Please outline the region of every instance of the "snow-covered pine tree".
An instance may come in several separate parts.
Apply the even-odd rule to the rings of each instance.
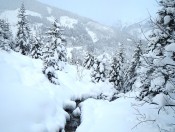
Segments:
[[[68,59],[70,59],[70,63],[74,65],[77,65],[77,63],[78,61],[78,65],[81,65],[82,66],[83,65],[84,57],[84,53],[83,49],[81,49],[73,48],[71,52],[71,58]]]
[[[57,78],[55,71],[56,73],[55,66],[56,64],[55,59],[51,54],[49,51],[47,52],[45,52],[44,65],[43,72],[47,77],[51,83],[58,85],[59,85],[59,83],[58,76]]]
[[[5,20],[0,19],[0,49],[7,51],[10,51],[11,47],[10,46],[12,43],[12,35],[10,30],[9,25]]]
[[[41,58],[42,54],[42,45],[43,45],[42,41],[40,37],[33,37],[33,42],[32,40],[33,44],[32,42],[31,46],[32,44],[31,53],[32,58],[38,59]]]
[[[55,20],[52,26],[47,33],[49,37],[48,40],[49,40],[45,48],[44,49],[44,53],[43,51],[44,57],[43,56],[44,63],[44,67],[43,72],[48,78],[51,82],[55,84],[59,84],[58,82],[58,78],[56,76],[55,71],[57,70],[61,70],[63,69],[65,64],[67,60],[66,56],[66,52],[65,43],[66,41],[62,35],[63,28],[62,30],[61,27],[59,23]]]
[[[118,54],[113,57],[113,61],[111,65],[111,71],[109,73],[109,82],[111,82],[119,93],[122,92],[124,92],[124,87],[123,89],[124,83],[124,76],[125,72],[124,65],[123,47],[121,44],[120,47]]]
[[[96,58],[94,62],[94,64],[92,68],[91,74],[92,82],[97,83],[101,81],[104,82],[106,78],[106,70],[104,61],[100,58]]]
[[[90,53],[86,53],[84,60],[85,60],[83,64],[84,67],[88,69],[91,69],[89,68],[93,67],[94,63],[94,56]]]
[[[30,30],[28,24],[27,16],[26,14],[26,10],[24,5],[23,2],[19,10],[18,17],[18,24],[17,22],[18,29],[16,37],[16,42],[15,51],[19,52],[24,55],[28,55],[30,50],[30,43],[29,45],[30,37]]]
[[[132,90],[132,87],[136,80],[138,76],[139,76],[138,71],[140,67],[141,63],[140,59],[142,54],[141,44],[141,40],[140,43],[138,43],[134,52],[134,55],[133,56],[130,64],[125,75],[124,91],[124,92],[128,92],[128,91]]]
[[[144,60],[143,58],[142,64],[145,66],[143,66],[141,71],[142,71],[141,81],[142,85],[141,86],[141,90],[139,98],[141,100],[145,98],[151,99],[158,94],[162,93],[165,94],[169,94],[175,91],[175,61],[174,57],[175,53],[175,35],[174,37],[175,31],[175,11],[174,13],[175,7],[175,1],[173,0],[160,0],[160,6],[163,8],[158,11],[158,16],[157,21],[153,22],[154,26],[153,32],[151,36],[150,35],[150,40],[148,49],[148,53],[143,55]]]

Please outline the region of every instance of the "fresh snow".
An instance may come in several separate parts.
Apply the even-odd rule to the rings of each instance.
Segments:
[[[114,132],[149,132],[147,131],[155,132],[159,132],[158,125],[171,132],[175,132],[175,127],[167,125],[174,123],[173,113],[174,111],[170,108],[166,108],[167,113],[163,111],[159,114],[157,112],[164,103],[159,106],[146,104],[141,107],[139,107],[143,102],[137,101],[133,98],[136,95],[133,93],[129,93],[125,95],[121,94],[119,99],[112,102],[109,102],[115,91],[115,90],[110,83],[106,82],[95,84],[91,82],[90,71],[84,69],[83,73],[84,75],[81,81],[77,78],[77,71],[75,66],[70,65],[66,65],[63,71],[57,71],[57,76],[58,76],[60,85],[55,85],[49,82],[42,72],[43,65],[41,60],[36,60],[13,52],[9,53],[0,50],[0,71],[1,75],[0,84],[1,84],[0,91],[0,106],[1,104],[0,115],[1,119],[0,124],[0,132],[41,132],[45,131],[50,132],[55,132],[64,127],[66,120],[71,117],[63,110],[64,108],[75,109],[73,112],[74,116],[81,114],[81,123],[76,132],[107,132],[105,131]],[[138,114],[139,112],[146,116],[145,119],[150,120],[155,120],[155,122],[145,122],[135,127],[133,127],[139,123],[138,119],[143,119],[143,117]],[[78,108],[73,100],[79,99],[91,97],[80,104],[80,109]],[[97,98],[102,93],[107,100],[91,99],[93,98]],[[155,100],[163,99],[163,95],[156,96]]]
[[[0,18],[3,18],[8,20],[9,22],[15,24],[13,23],[17,23],[18,18],[17,17],[19,9],[19,8],[15,10],[9,10],[5,11],[0,14]],[[42,17],[41,14],[38,13],[33,11],[27,10],[26,11],[26,15],[34,16],[42,18],[40,17]]]
[[[114,32],[113,29],[106,26],[102,25],[98,23],[92,22],[93,21],[87,23],[88,27],[94,28],[93,27],[98,30],[103,31],[101,30],[109,32]]]
[[[76,108],[73,112],[74,117],[75,116],[79,116],[81,113],[79,106],[78,108]]]
[[[17,26],[16,26],[18,21],[18,17],[16,16],[18,16],[19,8],[15,10],[9,10],[5,11],[0,14],[0,18],[3,19],[7,20],[9,22],[11,27],[10,28],[12,29],[12,33],[14,34],[15,37],[17,30]],[[28,10],[26,10],[26,15],[28,15],[42,18],[41,14],[39,14],[39,13]]]
[[[92,31],[90,31],[87,27],[86,30],[88,34],[89,34],[91,38],[94,43],[98,41],[99,40],[96,34]]]
[[[47,20],[51,22],[54,22],[55,18],[54,16],[49,16],[51,17],[47,17]]]
[[[67,50],[67,56],[68,58],[72,58],[72,53],[71,53],[73,49],[75,49],[79,50],[83,48],[82,46],[78,46],[76,47],[75,47],[71,48],[73,47],[68,47]]]
[[[47,10],[50,15],[52,13],[52,9],[49,7],[47,7]]]
[[[63,27],[74,28],[74,24],[75,26],[78,22],[78,20],[71,18],[67,16],[61,16],[60,19],[60,23]]]
[[[90,76],[85,76],[81,83],[76,77],[77,75],[76,67],[67,65],[63,71],[58,71],[58,77],[60,81],[60,85],[57,86],[49,82],[42,72],[43,65],[41,60],[36,60],[13,52],[11,53],[7,53],[3,51],[0,51],[0,72],[2,77],[0,80],[1,87],[0,88],[0,106],[1,104],[0,115],[1,119],[0,124],[0,131],[3,132],[44,132],[42,131],[54,132],[58,130],[59,128],[63,128],[66,122],[67,117],[67,113],[62,108],[68,106],[72,107],[74,105],[71,99],[80,99],[83,97],[89,97],[87,96],[95,97],[101,93],[102,91],[106,91],[106,93],[109,97],[109,94],[113,93],[113,90],[103,86],[103,84],[96,85],[90,82]],[[85,75],[90,74],[89,71],[84,71]]]
[[[173,110],[171,108],[165,109],[170,112],[168,117],[166,113],[167,112],[162,112],[160,116],[157,112],[159,108],[158,108],[154,105],[150,105],[146,104],[141,107],[139,104],[141,104],[144,102],[138,102],[134,99],[130,98],[133,97],[128,95],[128,97],[124,96],[112,102],[111,102],[100,100],[91,99],[87,100],[81,104],[81,109],[82,113],[81,118],[82,122],[80,126],[78,128],[76,132],[160,132],[159,127],[163,127],[164,129],[168,131],[173,132],[175,131],[175,127],[173,127],[166,124],[170,124],[174,122],[174,120],[171,114],[173,114]],[[147,121],[142,123],[137,126],[136,125],[141,121],[145,121],[146,119]]]
[[[164,25],[170,24],[168,23],[171,21],[171,17],[168,15],[164,17]]]

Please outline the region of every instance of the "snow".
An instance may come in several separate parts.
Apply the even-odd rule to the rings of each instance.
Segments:
[[[170,45],[166,46],[166,51],[175,51],[175,43],[171,43]]]
[[[36,61],[24,56],[19,55],[15,53],[8,54],[1,51],[0,54],[0,72],[3,77],[0,82],[1,86],[0,91],[0,106],[1,104],[0,116],[2,121],[0,121],[0,131],[12,132],[19,132],[28,131],[32,132],[49,131],[51,132],[55,130],[59,127],[64,126],[66,114],[61,107],[62,101],[55,98],[59,94],[60,99],[67,98],[69,97],[68,94],[63,96],[63,91],[50,83],[48,81],[42,73],[42,65],[41,61]]]
[[[167,14],[173,14],[175,11],[174,7],[167,7],[166,12],[167,10]]]
[[[76,99],[80,99],[84,97],[95,97],[101,93],[102,91],[106,91],[107,95],[112,90],[107,87],[103,87],[103,83],[96,85],[90,82],[90,76],[85,76],[81,83],[76,77],[77,75],[76,67],[67,65],[65,68],[65,71],[58,71],[57,75],[60,81],[60,85],[55,85],[49,82],[42,72],[43,65],[41,60],[35,60],[25,56],[13,52],[9,54],[0,50],[0,72],[2,77],[4,77],[0,79],[1,88],[0,86],[0,107],[1,105],[0,114],[1,119],[0,124],[0,131],[12,132],[44,132],[42,131],[55,132],[59,128],[63,128],[65,124],[68,117],[67,113],[63,110],[64,106],[75,107],[75,103],[70,100]],[[90,74],[89,71],[85,71],[85,75]]]
[[[0,14],[0,18],[3,19],[7,20],[10,24],[12,26],[10,28],[12,29],[12,33],[15,35],[17,31],[17,26],[16,26],[18,21],[18,17],[17,17],[19,9],[18,7],[16,10],[9,10],[5,11]],[[39,13],[28,10],[26,10],[26,15],[35,16],[36,17],[40,17],[41,18],[42,17],[40,13],[39,15]]]
[[[60,23],[63,27],[74,28],[74,25],[78,24],[78,20],[71,18],[67,16],[61,16],[60,19]]]
[[[73,112],[74,117],[75,116],[79,116],[81,113],[79,106],[78,108],[76,108]]]
[[[96,34],[92,31],[90,31],[87,27],[86,30],[88,34],[89,34],[91,38],[94,43],[98,41],[99,40]]]
[[[133,40],[129,38],[127,38],[127,41],[132,42]]]
[[[168,100],[167,96],[165,94],[161,93],[157,95],[153,98],[153,101],[158,104],[162,107],[166,105],[167,104],[168,104],[167,100]]]
[[[96,23],[92,21],[90,22],[88,22],[87,25],[88,27],[95,28],[97,30],[110,32],[114,32],[113,29],[106,26],[104,26],[98,23]]]
[[[17,17],[19,9],[18,7],[16,10],[9,10],[5,11],[0,14],[0,18],[4,18],[7,19],[7,17],[9,22],[14,24],[15,23],[16,25],[17,21],[18,18]],[[28,10],[26,10],[26,15],[34,16],[42,18],[40,17],[42,17],[40,13],[39,15],[39,13]]]
[[[167,14],[164,18],[164,25],[170,24],[168,23],[171,21],[171,17],[168,15]]]
[[[67,48],[67,56],[68,58],[72,58],[72,53],[71,52],[74,48],[78,50],[83,48],[80,46],[76,46],[78,47],[71,47]]]
[[[68,101],[65,102],[63,106],[65,108],[63,109],[74,110],[76,107],[76,103],[73,101],[68,100]]]
[[[54,22],[55,18],[54,16],[49,16],[51,17],[47,17],[47,20],[51,22]]]
[[[33,11],[27,10],[26,11],[26,15],[34,16],[42,18],[41,14],[38,13]]]
[[[140,102],[138,102],[133,99],[125,97],[122,97],[112,102],[110,102],[102,100],[89,99],[82,103],[81,105],[81,109],[82,113],[81,118],[82,122],[80,126],[78,127],[76,132],[84,132],[82,131],[91,132],[149,132],[147,131],[154,132],[159,132],[159,128],[157,127],[158,125],[172,132],[175,130],[175,128],[171,126],[166,125],[166,123],[169,124],[173,123],[174,121],[173,117],[171,117],[171,114],[173,114],[173,110],[167,109],[170,111],[168,118],[165,112],[163,112],[161,117],[157,112],[158,110],[155,105],[150,105],[146,104],[141,107],[139,107]],[[149,122],[142,123],[137,126],[136,126],[139,122],[138,118],[139,119],[144,121],[143,116],[138,114],[143,114],[144,117],[145,115],[145,120],[156,120],[155,122],[147,121]]]
[[[76,66],[66,65],[63,71],[57,71],[57,76],[58,76],[60,85],[55,85],[49,82],[42,72],[43,64],[42,60],[36,60],[13,52],[9,53],[0,50],[0,72],[1,76],[0,83],[1,84],[0,91],[0,107],[1,105],[0,114],[1,119],[0,122],[0,132],[41,132],[45,131],[50,132],[54,132],[59,130],[59,128],[64,128],[66,121],[70,116],[63,109],[75,109],[72,115],[81,115],[81,123],[76,132],[107,132],[105,131],[114,132],[149,132],[147,131],[155,132],[159,132],[158,125],[167,130],[174,132],[175,128],[167,124],[174,123],[173,113],[174,111],[170,108],[166,108],[168,115],[162,110],[158,115],[158,109],[165,104],[157,102],[165,96],[159,95],[154,100],[161,105],[159,106],[146,104],[141,107],[138,107],[144,102],[138,102],[134,99],[135,93],[131,93],[118,95],[120,98],[114,101],[109,102],[113,96],[115,90],[111,84],[106,81],[95,84],[91,82],[90,74],[89,70],[84,69],[84,75],[81,81],[77,78],[77,73]],[[156,123],[150,122],[143,123],[134,128],[133,127],[140,122],[136,119],[138,118],[143,119],[140,116],[139,118],[137,108],[142,114],[146,115],[146,119],[151,120],[156,120]],[[87,98],[92,97],[82,102],[77,109],[74,100]],[[101,94],[109,100],[100,100],[94,99]]]
[[[52,13],[52,9],[49,7],[47,7],[47,10],[50,15]]]

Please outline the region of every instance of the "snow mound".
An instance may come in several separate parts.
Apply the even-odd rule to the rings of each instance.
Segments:
[[[168,131],[173,132],[174,132],[175,128],[174,126],[168,124],[173,124],[174,120],[173,116],[172,116],[174,112],[171,108],[166,108],[167,112],[168,110],[168,115],[165,111],[161,111],[161,115],[158,114],[158,110],[157,106],[153,105],[146,104],[141,107],[138,106],[144,102],[138,102],[135,100],[130,98],[124,97],[122,97],[112,102],[105,101],[103,100],[99,100],[89,99],[82,103],[81,104],[81,120],[82,122],[79,127],[78,127],[76,132],[159,132],[161,127]],[[144,121],[141,123],[139,122]]]
[[[1,86],[0,89],[0,107],[1,105],[0,114],[1,119],[0,124],[0,131],[5,132],[22,132],[26,131],[35,132],[49,131],[50,132],[58,130],[59,127],[64,127],[66,120],[66,113],[61,106],[64,99],[69,99],[70,97],[69,93],[63,95],[63,90],[57,86],[57,87],[50,83],[46,77],[42,73],[42,61],[38,60],[34,60],[28,57],[24,56],[18,54],[13,52],[9,54],[5,52],[1,51],[0,54],[0,72],[2,77],[0,81]],[[65,90],[66,92],[66,87]]]
[[[90,72],[91,71],[85,70],[85,77],[80,82],[76,77],[77,75],[76,66],[66,65],[63,71],[59,71],[56,73],[60,81],[60,85],[55,85],[49,82],[42,72],[43,64],[42,60],[36,60],[20,54],[14,52],[8,53],[0,50],[0,71],[1,75],[0,84],[0,107],[1,105],[0,114],[1,119],[0,122],[0,132],[41,132],[45,131],[50,132],[60,131],[58,130],[64,127],[66,123],[66,119],[70,118],[63,108],[66,107],[74,109],[76,106],[75,102],[69,100],[73,100],[91,97],[97,97],[100,93],[105,92],[112,95],[113,90],[108,88],[109,85],[101,83],[97,85],[91,83]],[[78,115],[79,111],[78,109],[74,113]]]

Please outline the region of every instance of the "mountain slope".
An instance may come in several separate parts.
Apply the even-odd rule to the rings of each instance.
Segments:
[[[67,36],[68,43],[68,46],[79,46],[88,47],[94,48],[101,51],[101,52],[104,51],[108,50],[109,52],[114,51],[118,48],[118,43],[121,42],[128,48],[133,47],[132,42],[127,41],[128,38],[135,38],[131,35],[129,33],[125,32],[106,26],[87,18],[83,17],[77,15],[64,10],[59,9],[39,2],[40,1],[32,0],[25,0],[24,2],[27,12],[29,21],[32,29],[37,29],[37,31],[41,30],[40,32],[44,33],[47,29],[48,25],[49,27],[51,23],[56,17],[60,22],[61,24],[65,29],[64,35]],[[15,35],[16,27],[18,10],[21,4],[21,0],[0,0],[1,5],[0,6],[0,18],[3,18],[8,20],[12,26],[12,30],[13,30]]]

